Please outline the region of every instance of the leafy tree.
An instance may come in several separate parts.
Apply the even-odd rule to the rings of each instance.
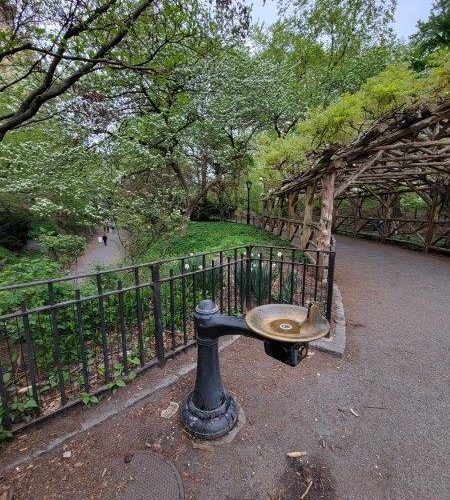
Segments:
[[[450,49],[450,3],[446,0],[436,0],[433,5],[428,20],[424,21],[419,21],[417,25],[418,29],[417,33],[411,36],[412,48],[412,55],[413,65],[416,70],[423,70],[426,66],[431,54],[441,49]]]
[[[34,136],[28,136],[29,129],[14,133],[3,143],[0,153],[0,202],[7,205],[11,211],[28,211],[28,217],[43,220],[51,219],[67,230],[72,231],[90,227],[104,220],[104,212],[99,202],[109,182],[110,169],[99,154],[95,154],[63,131],[58,123],[54,121],[43,127],[38,139]],[[12,136],[17,140],[11,141]]]
[[[39,236],[39,242],[52,257],[61,262],[63,266],[68,266],[79,258],[86,251],[86,239],[77,235],[56,235],[43,233]]]
[[[1,5],[0,60],[2,75],[0,79],[0,91],[3,95],[0,119],[0,142],[6,133],[34,120],[41,120],[62,111],[58,107],[48,111],[49,115],[35,117],[46,103],[61,98],[85,76],[108,69],[114,71],[148,68],[159,51],[147,52],[143,58],[123,51],[123,43],[131,32],[135,40],[141,41],[140,37],[145,27],[146,39],[151,39],[154,35],[152,29],[155,24],[181,12],[185,14],[197,7],[195,3],[189,8],[183,8],[178,2],[167,0],[116,1],[118,0],[61,2],[56,0],[34,0],[30,1],[12,0]],[[248,11],[246,7],[225,0],[219,1],[213,15],[216,24],[209,26],[219,32],[230,27],[235,33],[248,24]],[[170,40],[164,40],[165,44],[171,44]]]
[[[433,68],[427,73],[419,74],[410,68],[406,62],[390,66],[379,74],[367,80],[358,92],[351,94],[344,94],[330,105],[311,109],[306,119],[300,122],[293,133],[275,140],[266,135],[259,139],[259,154],[257,158],[257,171],[271,187],[278,186],[281,179],[300,172],[308,165],[307,158],[310,153],[322,147],[332,144],[340,144],[353,139],[386,113],[423,102],[439,101],[448,97],[450,85],[450,52],[444,51],[436,55]],[[280,172],[277,177],[273,172]]]

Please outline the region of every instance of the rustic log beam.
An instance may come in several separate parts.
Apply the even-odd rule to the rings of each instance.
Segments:
[[[372,195],[374,197],[380,202],[380,204],[386,208],[388,208],[387,207],[386,203],[381,194],[379,194],[368,186],[365,186],[365,187]]]
[[[401,161],[418,159],[422,158],[426,160],[432,160],[440,158],[447,158],[450,150],[450,143],[442,142],[441,146],[422,146],[413,148],[399,149],[389,149],[381,148],[375,149],[375,151],[379,150],[383,151],[383,160],[388,161]],[[360,159],[353,159],[353,163],[361,161],[368,157],[373,152],[370,150],[365,152]]]
[[[440,198],[438,189],[433,189],[430,196],[431,202],[429,205],[429,224],[423,248],[423,252],[426,253],[428,252],[433,241],[435,236],[436,228],[436,223],[439,219],[440,213]]]
[[[294,191],[288,195],[288,217],[287,236],[290,242],[292,238],[294,231],[294,224],[293,226],[295,215],[295,211],[298,203],[298,199],[299,193]]]
[[[334,197],[336,197],[343,193],[352,183],[355,180],[369,168],[375,164],[381,157],[383,153],[382,151],[379,151],[365,163],[339,186],[335,190]]]
[[[413,161],[422,160],[426,161],[431,160],[436,160],[440,158],[447,159],[445,158],[450,158],[450,152],[446,146],[442,152],[437,152],[430,154],[419,154],[395,156],[390,153],[386,152],[383,157],[379,161],[380,163],[395,162]]]
[[[441,146],[445,147],[450,145],[450,141],[446,138],[442,140],[432,140],[420,142],[421,141],[404,142],[375,146],[376,149],[386,150],[399,149],[406,149],[404,148],[410,149],[424,147],[437,146]],[[408,128],[400,132],[408,133]]]
[[[367,179],[398,179],[402,177],[406,178],[410,176],[414,176],[425,177],[429,175],[438,176],[442,174],[446,174],[450,173],[450,168],[444,171],[432,169],[433,170],[389,170],[385,172],[378,173],[374,173],[371,171],[366,171],[356,176],[354,182],[361,182]],[[351,177],[344,177],[344,183]],[[398,168],[393,166],[390,168]]]
[[[430,195],[424,190],[420,190],[411,182],[405,181],[405,184],[410,188],[419,196],[429,205],[433,204],[432,203],[432,199]]]
[[[318,232],[317,249],[320,251],[330,250],[333,210],[334,194],[335,172],[331,172],[322,178],[321,209],[321,211],[318,228]]]
[[[450,170],[450,162],[446,161],[439,162],[434,162],[412,163],[411,162],[404,164],[394,163],[388,164],[390,163],[384,163],[380,165],[375,165],[370,168],[370,170],[378,171],[384,169],[389,172],[389,169],[395,168],[399,169],[399,173],[403,169],[418,168],[425,168],[442,167],[446,167]],[[350,173],[354,170],[349,170],[345,173]]]
[[[316,189],[316,183],[311,183],[306,188],[304,213],[303,222],[303,227],[300,242],[300,248],[307,248],[308,243],[312,233],[311,224],[313,221],[313,216],[314,200]]]

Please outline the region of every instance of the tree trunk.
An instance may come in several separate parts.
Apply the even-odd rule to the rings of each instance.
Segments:
[[[306,189],[305,202],[302,232],[300,242],[300,248],[307,248],[308,243],[310,239],[312,233],[312,229],[311,225],[313,221],[313,217],[314,199],[316,187],[315,183],[313,184],[309,184]]]
[[[439,219],[440,213],[439,191],[435,188],[431,193],[431,198],[432,202],[429,206],[428,219],[429,223],[427,232],[423,248],[423,253],[427,253],[429,250],[433,242],[436,230],[436,223]]]
[[[288,201],[288,218],[287,239],[290,241],[293,236],[294,232],[294,227],[295,211],[298,201],[298,192],[294,192],[289,194]]]
[[[317,251],[326,251],[330,250],[331,242],[331,235],[333,212],[334,191],[335,177],[335,172],[328,174],[322,178],[322,201],[321,212],[318,229]],[[319,255],[319,265],[326,265],[328,261],[327,255]]]

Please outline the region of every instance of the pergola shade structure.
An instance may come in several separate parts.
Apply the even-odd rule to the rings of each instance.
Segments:
[[[287,218],[283,219],[280,234],[284,226],[290,238],[299,233],[302,247],[312,246],[320,250],[329,249],[332,230],[353,235],[363,235],[388,240],[406,241],[422,248],[425,253],[432,249],[450,252],[449,200],[450,196],[450,137],[449,132],[450,100],[436,104],[421,105],[412,109],[396,111],[380,119],[368,130],[358,136],[353,142],[340,146],[331,146],[309,157],[310,168],[303,173],[285,181],[277,193],[265,202],[265,217],[287,209]],[[407,193],[415,193],[422,201],[422,207],[411,216],[400,203],[400,199]],[[303,199],[303,221],[299,221],[295,213],[299,199]],[[314,208],[319,197],[321,202],[318,220]],[[367,204],[371,207],[373,213],[367,213]]]

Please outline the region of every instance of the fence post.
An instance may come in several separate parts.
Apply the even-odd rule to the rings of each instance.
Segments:
[[[103,289],[101,279],[101,274],[97,272],[96,277],[97,289],[99,310],[102,345],[103,358],[105,373],[105,382],[107,383],[111,380],[110,374],[107,339],[104,304]]]
[[[126,338],[126,328],[125,324],[123,296],[122,285],[122,281],[118,279],[117,291],[118,289],[118,297],[119,319],[120,330],[121,336],[122,358],[122,362],[125,376],[128,376],[129,370],[127,349]]]
[[[141,367],[145,366],[144,345],[143,340],[142,317],[142,312],[140,294],[140,288],[139,269],[136,265],[134,268],[134,279],[136,299],[136,310],[137,318],[138,334],[138,338],[139,358]]]
[[[84,385],[84,389],[86,393],[89,393],[89,373],[87,356],[83,323],[83,316],[80,289],[76,289],[75,292],[76,305],[77,321],[78,331],[81,351],[82,369]]]
[[[181,285],[182,307],[182,321],[183,337],[183,341],[186,346],[187,343],[187,332],[186,309],[186,285],[184,276],[186,268],[185,267],[186,265],[184,257],[181,260],[181,274],[183,275],[181,281]]]
[[[176,342],[175,319],[175,310],[174,287],[174,278],[173,280],[174,273],[172,268],[169,272],[170,279],[169,283],[170,299],[170,320],[171,342],[171,348],[174,350],[176,347]]]
[[[3,414],[0,421],[1,425],[4,429],[9,431],[11,428],[11,419],[9,414],[8,401],[8,397],[3,377],[4,376],[2,368],[0,363],[0,401],[3,408]]]
[[[40,413],[40,406],[39,395],[37,387],[37,373],[36,364],[32,342],[29,320],[27,309],[25,301],[22,301],[21,306],[21,310],[23,314],[22,319],[23,317],[24,335],[26,344],[27,360],[27,364],[29,369],[29,373],[32,389],[33,398],[37,405],[36,413],[39,415]]]
[[[58,321],[57,316],[56,307],[52,307],[50,311],[51,327],[52,332],[53,348],[53,352],[56,364],[58,379],[58,387],[60,392],[61,398],[61,405],[63,406],[67,403],[67,399],[65,391],[64,379],[61,359],[61,355],[59,339],[58,325]],[[50,305],[55,306],[55,298],[53,284],[52,282],[48,282],[48,291],[49,301]]]
[[[163,334],[162,319],[161,296],[160,269],[159,264],[155,264],[151,266],[152,283],[153,295],[152,299],[153,303],[153,311],[155,331],[155,338],[156,352],[160,366],[164,365],[165,361]]]
[[[331,323],[332,304],[333,298],[333,286],[334,278],[335,256],[335,251],[329,253],[328,264],[327,296],[326,319]]]
[[[246,306],[247,310],[249,310],[251,306],[251,270],[252,250],[253,246],[247,246],[246,249],[246,291],[245,289]]]

